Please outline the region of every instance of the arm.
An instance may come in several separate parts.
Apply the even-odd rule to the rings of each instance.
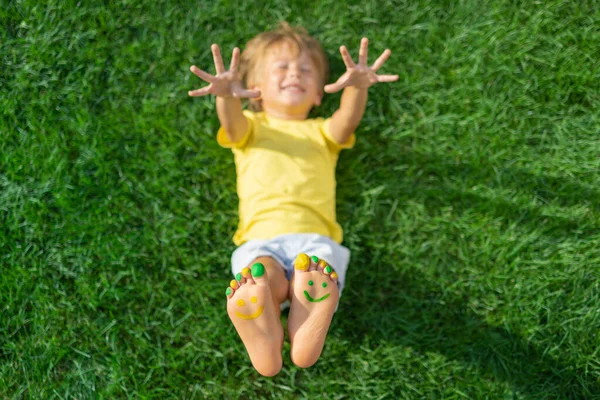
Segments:
[[[247,118],[243,115],[241,101],[239,98],[230,97],[226,98],[221,97],[217,97],[216,102],[218,118],[229,140],[233,143],[237,142],[242,139],[248,127],[248,123]]]
[[[216,70],[215,76],[209,74],[195,66],[190,67],[191,72],[211,85],[197,90],[187,92],[190,96],[197,97],[212,94],[217,96],[217,112],[220,122],[226,133],[230,141],[234,143],[242,139],[247,130],[248,124],[247,118],[243,115],[240,97],[253,98],[260,97],[260,91],[244,89],[239,78],[238,71],[239,57],[240,51],[238,47],[234,48],[229,71],[225,69],[219,48],[215,43],[211,47]]]
[[[362,38],[361,43],[358,65],[354,63],[345,46],[340,46],[340,52],[347,68],[347,70],[334,84],[326,85],[324,89],[326,93],[334,93],[344,88],[339,109],[332,115],[330,126],[330,134],[338,143],[342,144],[346,142],[358,126],[364,114],[368,95],[368,88],[378,82],[392,82],[398,80],[398,75],[377,75],[376,71],[380,68],[390,55],[391,51],[387,48],[371,67],[367,67],[368,42],[368,38]]]
[[[359,124],[363,116],[366,105],[368,93],[368,89],[361,89],[354,87],[346,87],[342,95],[339,109],[333,114],[330,125],[330,135],[340,144],[346,143]]]

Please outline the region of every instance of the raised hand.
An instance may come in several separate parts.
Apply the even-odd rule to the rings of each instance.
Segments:
[[[238,47],[234,48],[230,65],[229,70],[226,71],[223,62],[219,47],[215,43],[211,47],[216,71],[216,75],[211,75],[193,65],[189,70],[197,76],[210,84],[208,86],[188,92],[189,96],[195,97],[204,96],[208,94],[212,94],[219,97],[227,98],[231,97],[238,98],[255,98],[260,97],[261,93],[257,90],[245,90],[239,77],[238,70],[240,51]]]
[[[346,87],[353,86],[357,88],[364,89],[368,88],[378,82],[392,82],[398,80],[398,75],[377,75],[376,72],[385,62],[389,58],[391,51],[387,48],[378,59],[374,62],[372,66],[367,66],[368,42],[368,38],[362,38],[359,53],[359,61],[357,66],[354,62],[345,46],[340,46],[340,51],[347,70],[336,82],[325,86],[324,91],[328,93],[335,93]]]

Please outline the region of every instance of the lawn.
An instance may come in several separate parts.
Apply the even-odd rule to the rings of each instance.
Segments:
[[[257,1],[21,1],[0,7],[0,398],[48,399],[133,398],[149,399],[292,398],[326,399],[600,398],[600,5],[594,1],[377,1],[347,2]],[[400,74],[399,82],[371,87],[366,114],[358,130],[356,148],[342,152],[338,166],[337,213],[352,255],[347,284],[319,363],[304,371],[290,363],[288,343],[284,347],[284,368],[274,379],[256,374],[224,310],[237,210],[233,156],[216,144],[217,119],[214,98],[191,99],[186,93],[205,84],[188,71],[192,63],[213,72],[210,43],[220,44],[228,66],[231,50],[281,20],[303,25],[322,42],[331,63],[331,83],[345,71],[338,49],[344,43],[356,59],[361,36],[370,38],[370,62],[388,46],[393,54],[380,73]],[[339,105],[340,94],[328,95],[312,116],[330,116]]]

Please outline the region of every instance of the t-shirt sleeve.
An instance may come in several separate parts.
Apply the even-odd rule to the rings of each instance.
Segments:
[[[328,118],[321,121],[320,126],[320,130],[324,137],[330,149],[336,152],[338,152],[344,149],[350,149],[354,146],[356,139],[354,131],[350,136],[346,142],[341,144],[337,142],[337,140],[331,136],[330,129],[331,118]]]
[[[248,122],[248,126],[246,131],[242,139],[236,142],[231,142],[228,137],[224,128],[221,126],[218,131],[217,136],[217,141],[219,145],[225,148],[235,148],[240,149],[245,147],[249,142],[253,135],[255,125],[256,121],[255,116],[253,112],[249,110],[243,110],[243,113],[246,118]]]

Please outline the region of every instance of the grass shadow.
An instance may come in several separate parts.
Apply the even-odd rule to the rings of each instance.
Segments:
[[[355,348],[359,348],[367,336],[371,343],[384,343],[409,347],[418,353],[436,352],[448,358],[477,368],[485,375],[492,376],[508,383],[514,392],[535,398],[542,393],[552,393],[561,398],[587,398],[600,395],[600,386],[597,380],[582,368],[576,366],[564,357],[549,356],[509,328],[490,325],[469,310],[468,298],[448,298],[442,287],[436,287],[413,276],[400,274],[392,277],[375,274],[370,282],[361,281],[360,288],[355,285],[347,287],[340,311],[344,317],[335,322],[343,337],[356,344]],[[384,293],[384,302],[371,290],[383,279],[387,280],[387,284],[397,288],[398,293]]]
[[[470,308],[469,298],[454,294],[433,280],[424,279],[417,273],[413,274],[396,272],[390,277],[389,267],[382,268],[380,262],[361,266],[369,271],[369,275],[353,279],[350,272],[340,311],[344,317],[335,322],[335,326],[345,338],[360,346],[368,336],[371,343],[388,343],[410,347],[420,353],[434,352],[477,368],[487,375],[508,383],[516,393],[535,398],[542,393],[552,393],[561,398],[580,398],[600,396],[600,381],[582,367],[575,365],[572,358],[560,353],[547,354],[548,345],[541,349],[524,338],[517,327],[498,326],[490,325]],[[374,165],[369,180],[373,186],[385,185],[385,199],[379,198],[382,202],[398,198],[422,203],[433,215],[449,205],[456,214],[477,213],[499,219],[507,227],[518,223],[552,241],[559,241],[567,237],[587,236],[599,233],[600,227],[588,218],[568,214],[550,215],[541,207],[493,195],[495,191],[505,190],[545,197],[560,211],[565,207],[597,209],[595,199],[600,198],[600,192],[578,182],[557,177],[540,175],[518,168],[507,168],[502,172],[507,179],[498,179],[498,172],[491,164],[480,166],[463,162],[458,164],[434,155],[404,151],[400,160],[391,152],[380,155],[376,163],[391,166],[403,163],[423,173],[407,176],[401,173],[392,175]],[[382,250],[386,259],[394,259],[394,255],[368,244],[353,250],[352,260],[382,259]],[[390,230],[389,222],[376,213],[367,224],[371,232],[385,232]],[[338,192],[342,201],[351,201],[355,210],[362,199],[356,195],[356,186],[349,190],[342,188]],[[480,194],[470,189],[476,185],[485,186],[489,194]],[[355,185],[356,178],[346,172],[351,185]]]

